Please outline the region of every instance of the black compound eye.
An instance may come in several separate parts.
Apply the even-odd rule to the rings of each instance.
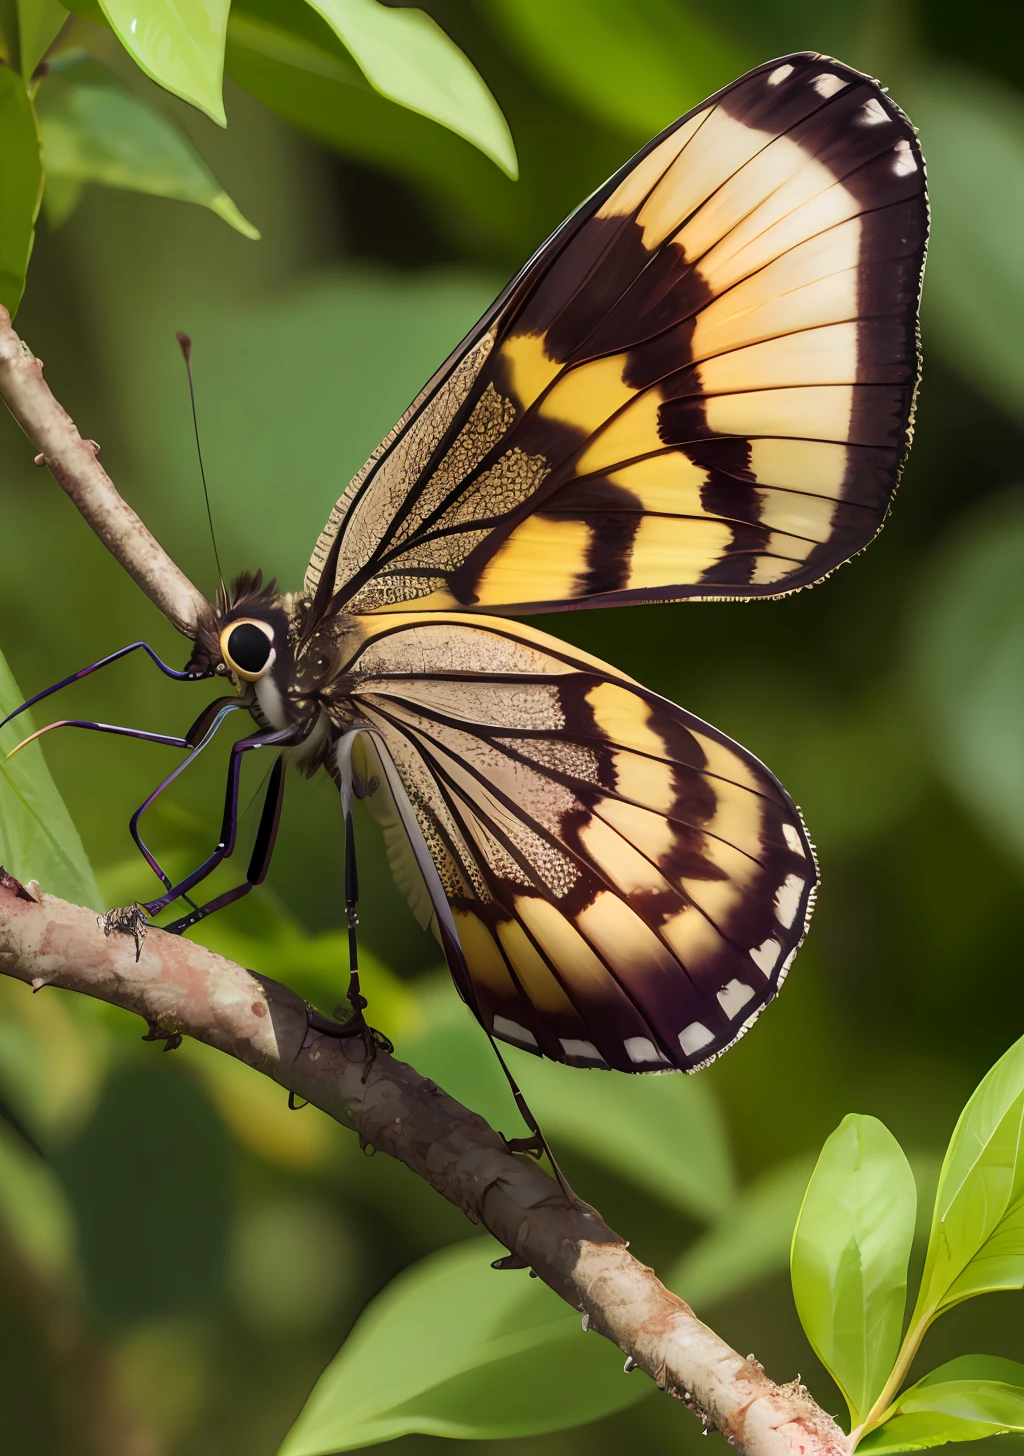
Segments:
[[[227,663],[242,678],[251,681],[257,680],[268,671],[276,655],[270,628],[256,621],[242,621],[229,625],[221,635],[221,649]]]

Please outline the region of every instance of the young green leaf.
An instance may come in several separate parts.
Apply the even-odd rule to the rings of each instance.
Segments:
[[[371,1304],[321,1378],[281,1448],[278,1456],[327,1456],[418,1432],[460,1439],[498,1439],[566,1429],[636,1403],[648,1390],[620,1376],[620,1357],[606,1341],[582,1335],[579,1318],[548,1288],[522,1271],[496,1272],[489,1263],[506,1251],[489,1238],[469,1241],[428,1256],[399,1276]]]
[[[900,1146],[881,1122],[872,1117],[850,1114],[825,1143],[805,1193],[793,1239],[790,1270],[796,1307],[809,1341],[842,1390],[855,1426],[863,1419],[884,1386],[899,1349],[905,1305],[907,1268],[916,1221],[916,1189],[911,1168]]]
[[[62,67],[40,87],[37,103],[48,189],[53,180],[74,184],[95,183],[189,202],[209,208],[245,236],[256,240],[260,233],[244,218],[187,138],[167,117],[129,90],[108,69],[84,57]]]
[[[31,745],[9,762],[0,757],[0,863],[21,880],[36,879],[44,890],[98,909],[102,902],[81,840],[47,768],[39,743]],[[0,654],[0,719],[25,700]],[[6,754],[33,729],[27,713],[0,731],[0,755]]]
[[[0,171],[0,303],[14,316],[21,298],[34,240],[35,222],[40,204],[43,178],[38,128],[32,104],[20,75],[10,66],[0,63],[0,151],[3,161]]]
[[[504,116],[476,69],[431,17],[418,9],[392,8],[371,0],[308,0],[314,10],[320,14],[346,46],[371,85],[384,96],[435,121],[469,140],[511,177],[518,175],[515,147]]]
[[[881,1456],[902,1451],[920,1449],[955,1441],[968,1441],[1008,1432],[1024,1432],[1024,1365],[992,1356],[967,1356],[944,1364],[916,1383],[895,1402],[885,1422],[868,1433],[857,1445],[858,1452]]]
[[[197,107],[221,126],[226,125],[222,94],[224,48],[230,0],[99,0],[108,23],[143,72],[168,91]]]
[[[1020,1143],[1024,1134],[1024,1041],[1022,1037],[1009,1049],[983,1079],[962,1112],[947,1149],[940,1176],[924,1270],[911,1327],[924,1328],[944,1310],[975,1294],[1024,1287],[1024,1157]]]

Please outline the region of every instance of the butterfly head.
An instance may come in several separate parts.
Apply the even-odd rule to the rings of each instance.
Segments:
[[[318,743],[328,730],[326,717],[335,715],[345,625],[340,614],[314,626],[310,620],[311,602],[301,594],[279,594],[273,581],[264,585],[261,574],[239,576],[229,589],[221,589],[208,620],[200,626],[189,667],[206,676],[228,676],[261,727],[277,729],[292,725],[310,730],[303,734],[303,743]],[[314,732],[321,718],[323,732]]]

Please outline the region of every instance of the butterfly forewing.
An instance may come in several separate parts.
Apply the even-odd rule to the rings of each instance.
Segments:
[[[315,621],[343,608],[357,640],[335,682],[337,723],[366,730],[352,760],[358,788],[383,824],[394,872],[421,919],[436,930],[461,993],[494,1036],[560,1061],[639,1072],[694,1069],[732,1044],[777,991],[803,935],[817,879],[813,853],[794,803],[762,764],[722,734],[603,663],[497,614],[668,598],[777,596],[815,582],[868,543],[884,520],[909,441],[918,370],[917,313],[927,228],[924,166],[912,126],[874,81],[829,59],[805,52],[757,68],[666,130],[593,196],[542,247],[428,385],[337,502],[305,579]]]
[[[814,582],[868,543],[883,521],[907,446],[918,370],[917,311],[927,226],[923,163],[912,126],[875,82],[826,58],[802,53],[757,68],[667,130],[596,194],[547,242],[419,398],[340,500],[311,563],[306,588],[314,589],[328,560],[339,599],[358,612],[402,609],[540,610],[664,598],[774,596]]]
[[[354,675],[352,698],[376,740],[369,754],[387,755],[396,767],[439,880],[442,916],[449,906],[471,984],[462,990],[485,1025],[503,1040],[570,1064],[636,1072],[694,1068],[734,1042],[776,992],[803,933],[815,879],[814,859],[798,813],[782,787],[756,759],[717,731],[602,663],[538,632],[498,619],[425,613],[362,619],[368,636],[346,672]],[[397,833],[398,820],[384,776],[371,764],[362,771],[372,806],[386,824],[393,866],[423,916],[425,887]]]

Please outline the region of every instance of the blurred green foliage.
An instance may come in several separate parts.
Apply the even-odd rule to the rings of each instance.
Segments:
[[[328,1456],[418,1432],[460,1439],[524,1436],[579,1425],[633,1404],[646,1393],[639,1383],[617,1380],[621,1357],[606,1341],[581,1339],[580,1318],[540,1281],[496,1278],[490,1262],[506,1253],[492,1238],[471,1240],[430,1255],[397,1278],[365,1312],[340,1353],[323,1374],[309,1402],[281,1449],[281,1456]]]
[[[936,210],[923,327],[926,368],[914,448],[890,525],[866,555],[816,590],[771,605],[681,605],[573,614],[543,623],[732,733],[772,766],[804,808],[824,869],[817,918],[781,1000],[727,1057],[695,1079],[624,1079],[516,1060],[572,1182],[740,1350],[753,1349],[780,1380],[799,1373],[827,1409],[842,1399],[803,1338],[785,1274],[790,1237],[811,1161],[849,1111],[885,1120],[920,1172],[933,1172],[969,1090],[1021,1030],[1021,619],[1020,328],[1021,62],[989,7],[967,16],[947,0],[817,6],[802,0],[722,0],[711,10],[673,0],[540,6],[533,0],[431,0],[426,9],[495,95],[516,139],[521,179],[513,184],[470,140],[381,95],[335,21],[357,9],[238,0],[203,12],[226,27],[226,131],[145,78],[116,35],[122,8],[83,4],[57,45],[101,68],[109,96],[133,97],[182,169],[158,187],[153,153],[122,186],[116,134],[76,132],[77,162],[52,169],[19,326],[124,493],[187,572],[209,589],[214,579],[175,329],[192,334],[201,423],[225,568],[260,567],[294,587],[332,501],[443,356],[545,234],[655,130],[749,65],[794,47],[826,51],[879,75],[921,128]],[[491,1273],[458,1212],[384,1157],[372,1158],[312,1107],[293,1114],[274,1085],[199,1045],[163,1057],[120,1012],[0,981],[0,1378],[8,1444],[37,1456],[272,1456],[363,1307],[393,1276],[412,1267],[389,1301],[430,1275],[420,1258],[465,1259],[475,1273],[473,1317],[521,1300],[518,1329],[545,1318],[524,1273]],[[0,644],[26,694],[139,636],[175,662],[186,649],[108,557],[5,419],[1,421]],[[267,886],[209,923],[208,942],[331,1009],[344,987],[340,814],[329,784],[290,780],[280,846]],[[511,1133],[519,1130],[481,1041],[392,885],[373,824],[359,824],[367,989],[374,1018],[408,1056]],[[72,65],[32,84],[38,61],[65,19],[59,5],[3,0],[0,111],[7,165],[0,172],[0,285],[17,301],[42,174],[30,102],[46,127],[68,113]],[[168,750],[64,731],[46,739],[46,758],[111,904],[147,890],[148,870],[129,854],[126,818],[170,765]],[[684,1449],[700,1428],[556,1306],[575,1383],[604,1360],[588,1426],[505,1442],[514,1456]],[[935,1378],[890,1422],[927,1421],[955,1400],[976,1434],[1008,1426],[1015,1374],[939,1368],[973,1348],[1024,1362],[1019,1293],[975,1298],[942,1316],[910,1376]],[[58,712],[179,732],[210,697],[131,659],[67,690]],[[226,745],[214,745],[152,818],[153,845],[169,865],[193,863],[217,837]],[[530,1431],[570,1383],[560,1355],[510,1378],[500,1397]],[[467,1438],[482,1448],[488,1405],[467,1373]],[[263,236],[255,245],[208,210],[228,196]],[[57,866],[41,870],[4,843],[13,867],[59,889]],[[423,1414],[435,1399],[403,1386],[391,1403]],[[439,1452],[436,1436],[406,1435],[403,1452]],[[925,1229],[910,1260],[913,1285],[924,1260]],[[354,1378],[344,1353],[325,1380]]]

